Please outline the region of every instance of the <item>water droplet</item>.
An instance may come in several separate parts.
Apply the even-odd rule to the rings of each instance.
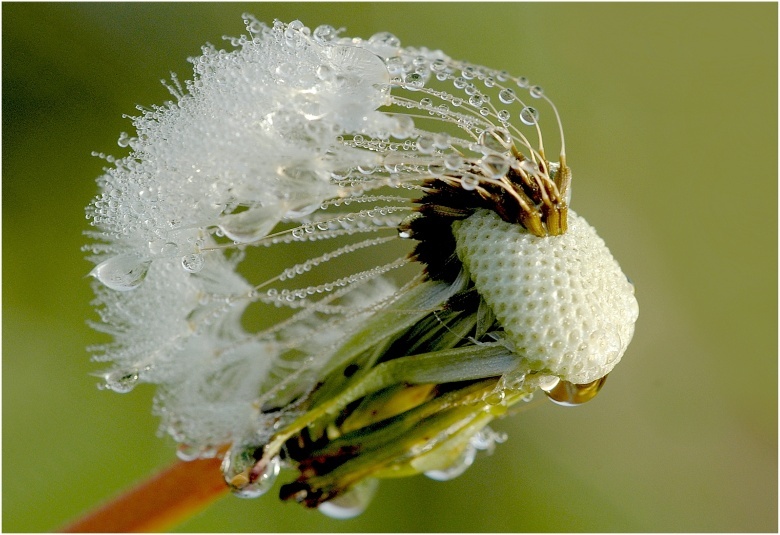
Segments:
[[[556,383],[548,390],[543,390],[549,399],[557,404],[564,406],[576,406],[591,400],[598,394],[606,380],[607,375],[590,383],[584,384],[575,384],[568,381],[562,380]]]
[[[331,41],[336,38],[338,33],[336,29],[332,26],[328,25],[320,25],[312,31],[312,36],[314,40],[321,43],[325,43]]]
[[[464,159],[459,154],[455,153],[447,153],[444,158],[444,164],[448,169],[453,170],[457,170],[461,168],[464,163]]]
[[[183,256],[181,260],[181,264],[184,270],[192,273],[196,273],[202,270],[204,266],[205,262],[203,255],[198,253],[194,253]]]
[[[105,387],[117,393],[129,393],[136,385],[139,378],[138,372],[135,370],[116,370],[105,374]]]
[[[122,132],[119,137],[117,142],[118,146],[124,148],[128,146],[130,142],[130,137],[126,132]]]
[[[519,87],[524,88],[528,87],[529,83],[528,79],[526,77],[522,76],[517,78],[516,82],[518,86]]]
[[[489,127],[480,134],[478,141],[480,145],[489,151],[500,153],[506,153],[511,149],[513,142],[511,135],[505,128],[499,127]]]
[[[544,92],[542,87],[541,87],[537,85],[536,86],[532,86],[529,90],[529,92],[532,98],[540,98],[542,97]]]
[[[481,107],[484,102],[484,98],[482,95],[478,94],[474,94],[469,98],[469,102],[472,106],[477,107]]]
[[[520,118],[523,123],[530,126],[537,124],[539,117],[539,113],[537,109],[533,107],[527,106],[521,110],[520,114]]]
[[[323,64],[318,66],[316,72],[317,76],[320,80],[327,81],[331,81],[334,76],[333,70],[330,66]]]
[[[404,78],[405,83],[407,84],[406,89],[413,91],[420,89],[424,86],[424,80],[423,76],[418,73],[408,73]]]
[[[128,291],[138,287],[146,276],[152,260],[145,260],[138,256],[130,254],[131,255],[120,255],[109,259],[96,266],[89,274],[95,277],[103,284],[109,288],[119,291]]]
[[[511,115],[509,111],[505,109],[503,109],[498,111],[497,116],[499,120],[503,123],[505,123],[509,121],[511,117]]]
[[[236,444],[224,456],[221,468],[226,482],[234,495],[243,498],[256,498],[264,494],[273,487],[280,470],[280,461],[278,457],[271,459],[265,467],[261,474],[257,477],[252,473],[259,459],[255,457],[263,451],[256,446],[248,446],[244,444]]]
[[[515,100],[516,96],[512,89],[504,88],[499,93],[499,99],[502,103],[506,104],[510,104]]]
[[[176,455],[180,460],[188,462],[199,458],[201,451],[200,447],[190,444],[182,443],[178,445],[176,451]]]
[[[446,62],[442,59],[435,59],[431,64],[431,69],[436,72],[440,72],[445,70],[446,68]]]
[[[461,178],[461,186],[464,190],[469,191],[475,190],[479,183],[479,179],[477,177],[466,175]]]
[[[381,32],[373,35],[368,39],[368,42],[374,44],[380,44],[385,46],[394,47],[400,47],[400,39],[393,34],[389,32]]]
[[[445,170],[445,166],[439,163],[432,163],[428,165],[428,170],[431,175],[436,176],[440,176],[444,174]]]
[[[485,401],[487,404],[495,406],[501,404],[504,400],[505,396],[505,392],[502,390],[497,390],[488,395],[485,399]]]
[[[509,170],[510,165],[506,158],[495,154],[489,154],[482,158],[479,163],[480,167],[487,178],[494,179],[498,179],[506,175]]]
[[[425,135],[419,137],[416,144],[419,151],[424,154],[430,154],[435,150],[434,145],[434,140],[432,136]]]
[[[415,126],[412,118],[405,115],[400,115],[395,117],[395,123],[391,131],[392,136],[399,139],[407,138],[413,135]]]
[[[452,465],[444,469],[438,470],[431,470],[424,472],[424,475],[434,480],[441,481],[449,481],[463,474],[473,463],[476,456],[477,449],[469,443],[465,447]]]
[[[364,479],[353,486],[350,490],[343,494],[318,505],[318,510],[323,514],[331,518],[340,519],[348,519],[356,517],[363,513],[370,504],[376,492],[378,485],[378,479]]]

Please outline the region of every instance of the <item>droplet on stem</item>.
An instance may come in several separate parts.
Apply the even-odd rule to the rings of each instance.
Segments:
[[[280,461],[278,457],[272,458],[257,477],[252,474],[252,470],[256,465],[258,461],[256,457],[258,450],[257,446],[249,446],[241,444],[236,444],[225,455],[222,465],[223,476],[234,495],[243,498],[255,498],[261,496],[273,487],[280,470]]]
[[[452,465],[444,469],[438,470],[431,470],[424,472],[424,475],[434,480],[441,481],[449,481],[463,474],[473,463],[476,456],[477,449],[473,445],[468,443]]]

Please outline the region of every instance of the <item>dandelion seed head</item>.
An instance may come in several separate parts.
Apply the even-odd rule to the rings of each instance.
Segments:
[[[571,175],[565,164],[565,146],[558,111],[540,87],[508,73],[452,59],[441,51],[403,46],[395,35],[383,31],[366,39],[343,37],[341,29],[324,25],[311,29],[299,21],[267,25],[245,14],[248,35],[228,39],[229,50],[207,45],[192,59],[193,77],[182,84],[174,75],[167,84],[173,99],[131,118],[134,132],[118,137],[124,157],[104,157],[109,165],[98,180],[100,192],[86,210],[93,227],[90,246],[99,320],[95,326],[111,335],[113,341],[95,348],[95,359],[111,363],[102,386],[123,393],[144,382],[157,385],[154,412],[161,417],[161,431],[179,441],[181,458],[210,457],[225,443],[245,449],[260,445],[304,410],[300,406],[322,381],[340,369],[344,342],[370,318],[403,298],[416,284],[429,279],[453,288],[438,294],[452,296],[460,286],[464,264],[517,347],[527,316],[503,312],[501,292],[480,279],[482,254],[467,249],[469,221],[479,209],[487,209],[524,236],[543,240],[565,234]],[[262,279],[248,265],[282,248],[331,241],[332,247]],[[414,241],[420,242],[414,252],[358,269],[353,258]],[[546,370],[572,379],[589,374],[592,369],[565,369],[529,343],[521,347]],[[286,318],[269,326],[245,321],[251,307],[286,310]],[[549,162],[541,125],[545,120],[556,125],[557,164]],[[634,325],[631,319],[621,318],[618,344],[622,355]],[[510,249],[492,248],[484,253],[500,262]],[[478,446],[470,446],[459,466],[468,467]],[[602,372],[619,360],[620,355],[598,365]],[[460,472],[442,469],[439,478]],[[393,275],[412,266],[411,275]],[[576,237],[582,224],[574,217]]]

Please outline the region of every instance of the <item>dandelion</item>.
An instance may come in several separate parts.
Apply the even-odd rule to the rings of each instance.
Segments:
[[[112,341],[95,349],[96,360],[111,363],[100,386],[126,393],[142,382],[157,385],[154,407],[164,433],[176,440],[180,459],[220,458],[225,484],[240,497],[265,494],[283,467],[296,473],[279,494],[334,517],[352,517],[366,508],[378,479],[423,473],[439,481],[454,478],[471,465],[478,450],[491,450],[506,438],[487,425],[538,390],[560,404],[577,404],[592,398],[628,347],[639,312],[632,287],[594,229],[569,208],[571,178],[558,111],[540,87],[508,73],[451,59],[440,51],[402,46],[394,35],[382,32],[367,39],[348,38],[331,25],[310,29],[298,21],[266,25],[245,14],[248,35],[230,39],[230,52],[207,45],[193,62],[194,78],[182,85],[175,76],[167,85],[174,99],[132,118],[135,134],[121,134],[118,144],[130,150],[123,158],[104,157],[112,164],[99,179],[100,195],[89,205],[98,327],[112,336]],[[270,258],[301,244],[333,244],[276,273],[262,274]],[[555,125],[559,155],[551,161],[546,154],[541,124],[546,119]],[[354,266],[364,256],[382,259],[360,270]],[[261,322],[271,312],[283,313],[275,324]]]

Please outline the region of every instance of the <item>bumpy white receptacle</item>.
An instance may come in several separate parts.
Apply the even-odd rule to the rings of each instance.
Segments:
[[[638,307],[633,288],[602,240],[584,219],[569,211],[567,232],[560,236],[538,237],[531,234],[519,225],[507,223],[492,211],[479,210],[474,215],[453,225],[459,257],[469,271],[477,289],[491,308],[530,371],[550,373],[576,384],[588,383],[604,376],[618,363],[632,338],[638,314]]]

